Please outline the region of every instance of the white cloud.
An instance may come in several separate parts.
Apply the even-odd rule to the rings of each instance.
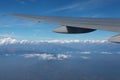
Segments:
[[[61,60],[66,59],[72,56],[70,55],[62,54],[58,54],[57,57],[57,59]]]
[[[102,52],[98,52],[96,53],[99,54],[97,53],[102,54],[104,55],[105,54],[109,55],[110,54],[114,54],[111,52],[103,51]],[[84,52],[80,52],[80,54],[93,54],[97,52],[95,52],[90,52],[86,51]],[[119,54],[119,52],[115,52],[118,54]]]
[[[86,56],[81,56],[81,58],[86,60],[91,58]]]
[[[80,54],[91,54],[91,52],[80,52]]]
[[[0,44],[13,44],[17,43],[22,44],[28,43],[32,44],[45,43],[62,43],[60,44],[69,43],[105,43],[108,41],[104,40],[43,40],[35,41],[23,40],[19,40],[19,41],[15,39],[13,39],[9,37],[7,38],[0,39]]]
[[[71,55],[63,54],[56,54],[58,55],[43,53],[45,54],[41,54],[36,53],[32,54],[25,54],[21,56],[24,56],[26,58],[35,58],[35,57],[45,60],[61,60],[66,59],[71,57]]]
[[[80,40],[40,40],[40,42],[44,42],[53,43],[70,43],[74,42],[75,43],[80,42]]]
[[[110,52],[101,52],[101,54],[113,54]]]
[[[107,40],[83,40],[84,43],[103,43],[107,42]]]
[[[23,56],[26,58],[31,58],[38,57],[44,59],[49,59],[47,60],[54,59],[54,56],[52,54],[48,54],[44,53],[45,54],[40,54],[34,53],[36,54],[24,54]]]
[[[0,44],[13,44],[17,42],[17,40],[16,39],[8,38],[3,38],[5,39],[0,39]]]
[[[106,40],[41,40],[38,42],[42,42],[55,43],[104,43],[108,41]]]

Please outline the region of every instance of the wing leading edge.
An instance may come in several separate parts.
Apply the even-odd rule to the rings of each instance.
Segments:
[[[59,31],[57,32],[61,32],[66,33],[62,31],[64,31],[68,32],[68,30],[72,30],[70,31],[77,33],[75,32],[80,33],[85,33],[87,30],[87,32],[91,32],[97,29],[102,30],[104,30],[116,32],[120,32],[120,19],[118,18],[86,18],[70,17],[64,17],[48,16],[37,16],[33,15],[19,14],[11,14],[8,16],[13,16],[15,17],[22,18],[30,20],[34,20],[40,22],[48,22],[58,24],[63,26],[57,29],[53,30],[56,32]],[[115,41],[112,41],[112,39],[109,40],[113,42]],[[56,31],[54,30],[58,30]]]

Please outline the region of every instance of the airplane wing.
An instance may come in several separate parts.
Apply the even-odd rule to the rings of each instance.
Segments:
[[[103,30],[116,32],[120,32],[120,19],[118,18],[86,18],[70,17],[65,17],[49,16],[40,16],[34,15],[18,14],[11,14],[8,16],[12,16],[26,19],[30,20],[34,20],[40,22],[48,22],[58,24],[62,26],[60,27],[59,27],[53,30],[54,32],[63,33],[71,34],[72,32],[72,34],[79,33],[86,33],[94,31],[98,29],[99,30]],[[120,42],[120,37],[118,40],[118,36],[119,36],[120,36],[120,34],[109,39],[109,41],[116,42]],[[116,38],[116,37],[117,37],[117,41]],[[113,39],[114,37],[115,39]]]

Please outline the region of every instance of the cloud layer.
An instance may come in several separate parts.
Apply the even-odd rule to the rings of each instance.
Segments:
[[[15,39],[9,38],[3,38],[5,39],[0,39],[0,43],[1,45],[6,44],[10,44],[21,43],[19,44],[31,43],[35,44],[36,43],[62,43],[60,44],[69,43],[105,43],[108,41],[104,40],[43,40],[35,41],[21,40],[19,41]]]
[[[34,41],[22,40],[18,40],[10,38],[3,38],[5,39],[0,39],[0,53],[1,57],[2,55],[7,57],[8,56],[13,56],[14,54],[17,55],[22,56],[26,58],[36,58],[44,60],[62,60],[75,57],[79,57],[79,58],[87,60],[92,58],[91,55],[109,55],[115,54],[116,55],[120,54],[120,49],[119,51],[120,47],[119,44],[110,43],[105,40],[44,40]]]

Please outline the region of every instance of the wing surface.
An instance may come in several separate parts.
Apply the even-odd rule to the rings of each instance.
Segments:
[[[33,15],[19,14],[10,14],[10,16],[18,17],[20,18],[24,18],[30,20],[34,20],[40,22],[48,22],[57,24],[65,26],[69,26],[74,27],[82,28],[95,29],[104,30],[116,32],[120,32],[120,19],[118,18],[85,18],[71,17],[63,17],[49,16],[39,16]]]
[[[13,16],[15,17],[22,18],[30,20],[32,20],[40,22],[48,22],[57,24],[62,25],[62,26],[53,30],[53,31],[61,33],[75,33],[73,34],[78,33],[85,33],[94,31],[98,29],[99,30],[103,30],[116,32],[120,32],[120,19],[118,18],[86,18],[70,17],[64,17],[48,16],[38,16],[34,15],[18,14],[11,14],[8,16]],[[108,40],[108,41],[120,43],[120,35],[116,35],[118,36],[114,36]]]

